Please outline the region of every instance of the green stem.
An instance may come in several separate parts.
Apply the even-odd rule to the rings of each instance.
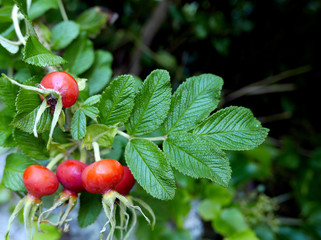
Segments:
[[[58,0],[58,4],[60,12],[64,21],[68,21],[68,17],[66,13],[65,8],[64,8],[62,0]]]
[[[85,163],[86,163],[87,153],[85,149],[84,148],[80,150],[81,155],[80,158],[80,162]]]
[[[99,145],[98,143],[94,141],[93,143],[92,141],[92,144],[94,152],[95,161],[97,162],[97,161],[101,160],[100,153]]]
[[[133,137],[122,131],[118,129],[117,131],[117,135],[118,134],[130,140],[133,139],[144,139],[152,141],[163,141],[167,139],[167,136],[150,137],[143,138],[139,137]]]
[[[64,158],[65,155],[63,153],[59,153],[61,154],[56,155],[50,162],[47,166],[48,169],[51,170],[52,170],[53,166],[55,166],[60,160]]]
[[[117,130],[117,134],[118,134],[130,140],[131,138],[131,136],[120,130]]]
[[[144,139],[152,141],[163,141],[167,139],[167,136],[160,136],[158,137],[153,137],[139,138],[137,139]]]

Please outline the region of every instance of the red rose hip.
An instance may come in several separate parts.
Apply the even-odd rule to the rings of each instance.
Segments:
[[[118,161],[111,159],[105,159],[97,161],[91,164],[83,171],[82,176],[82,184],[87,191],[91,193],[98,193],[103,194],[109,191],[114,189],[115,187],[121,180],[123,178],[124,172],[122,165]]]
[[[59,181],[63,186],[66,189],[76,194],[85,191],[84,187],[82,185],[81,180],[81,176],[83,171],[88,165],[77,160],[71,159],[65,161],[58,165],[56,172],[57,177]]]
[[[124,196],[126,196],[128,195],[130,191],[133,187],[135,185],[136,181],[132,174],[130,170],[127,166],[123,166],[124,171],[124,175],[122,179],[117,185],[115,189],[116,191]]]
[[[33,198],[40,200],[42,196],[51,195],[56,192],[59,186],[59,183],[57,178],[55,174],[47,168],[43,166],[39,165],[31,165],[25,169],[23,176],[23,182],[28,192],[28,195]]]
[[[61,71],[56,71],[48,74],[43,78],[40,84],[44,87],[49,89],[53,89],[57,91],[61,94],[62,98],[62,103],[64,108],[69,107],[71,107],[77,101],[79,93],[79,90],[78,85],[75,79],[69,74],[65,72]]]

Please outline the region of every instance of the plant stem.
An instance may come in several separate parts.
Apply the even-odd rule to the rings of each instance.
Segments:
[[[62,158],[64,158],[65,155],[62,153],[59,154],[53,158],[47,166],[48,169],[51,170],[55,164],[56,165]]]
[[[66,13],[65,8],[64,8],[62,0],[58,0],[59,9],[61,14],[64,21],[68,21],[68,17]]]
[[[117,134],[118,134],[130,140],[133,139],[144,139],[152,141],[163,141],[167,139],[167,136],[150,137],[143,138],[139,137],[133,137],[124,132],[120,130],[117,130]]]
[[[94,152],[95,161],[97,162],[97,161],[101,160],[100,153],[99,145],[98,143],[94,141],[93,143],[92,141],[92,144]]]
[[[139,139],[144,139],[152,141],[163,141],[167,139],[167,136],[161,136],[157,137],[153,137],[141,138],[136,138]]]
[[[81,155],[80,156],[80,162],[85,163],[86,163],[87,153],[85,149],[84,148],[80,150]]]
[[[118,134],[130,140],[131,138],[131,136],[125,133],[120,130],[117,130],[117,134]]]

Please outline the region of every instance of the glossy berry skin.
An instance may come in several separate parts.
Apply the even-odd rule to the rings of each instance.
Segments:
[[[75,79],[69,74],[65,72],[61,71],[55,71],[57,72],[52,72],[48,74],[44,77],[40,83],[43,87],[50,89],[53,89],[57,91],[61,94],[63,107],[71,107],[77,101],[79,93],[79,90],[78,85]]]
[[[59,183],[57,178],[55,174],[47,168],[43,166],[39,165],[32,165],[28,167],[24,170],[23,177],[23,182],[28,192],[29,197],[40,200],[42,196],[51,195],[56,192],[59,186]]]
[[[63,186],[66,189],[76,194],[80,192],[86,191],[82,185],[81,180],[81,176],[83,171],[88,165],[79,161],[73,159],[69,159],[59,164],[56,170],[56,174],[59,181]]]
[[[105,159],[97,161],[91,164],[83,171],[82,176],[82,183],[84,187],[88,192],[93,193],[100,194],[104,194],[114,189],[115,187],[121,180],[123,178],[124,172],[122,165],[118,161],[111,159]]]
[[[129,194],[130,190],[132,189],[136,182],[136,181],[132,174],[130,170],[127,166],[123,166],[124,171],[124,175],[122,179],[117,185],[115,189],[116,191],[124,196],[130,195]]]

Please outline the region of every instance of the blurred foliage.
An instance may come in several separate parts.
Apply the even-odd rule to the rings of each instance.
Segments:
[[[269,139],[265,144],[251,151],[245,152],[231,152],[229,156],[233,171],[230,188],[226,189],[216,186],[205,180],[195,180],[176,173],[178,189],[174,200],[166,202],[150,198],[138,185],[132,194],[145,200],[154,210],[157,217],[157,223],[153,231],[144,223],[140,224],[136,230],[136,237],[141,240],[164,239],[168,240],[185,239],[215,239],[307,240],[321,239],[321,177],[321,140],[319,118],[317,118],[319,101],[316,83],[320,81],[321,71],[319,66],[320,46],[320,37],[317,33],[320,27],[321,11],[321,2],[314,0],[301,1],[289,0],[279,0],[265,1],[243,0],[213,1],[208,0],[192,1],[180,1],[128,0],[108,2],[100,0],[67,0],[65,4],[70,19],[78,19],[81,23],[85,18],[78,13],[99,5],[101,10],[109,12],[110,16],[119,16],[114,24],[109,24],[94,40],[94,48],[110,51],[114,59],[112,68],[115,75],[133,73],[143,79],[153,68],[165,68],[169,70],[173,79],[172,86],[177,87],[184,78],[200,73],[209,72],[223,77],[225,81],[225,96],[268,77],[273,80],[274,88],[265,85],[233,100],[225,99],[224,106],[241,105],[252,109],[255,115],[262,116],[263,126],[270,128]],[[0,46],[0,68],[6,70],[16,60]],[[42,19],[49,25],[60,21],[57,8],[50,8]],[[116,150],[111,157],[122,161],[123,138],[116,138],[114,144]],[[287,75],[280,80],[276,75],[302,66],[309,66],[303,74]],[[9,192],[0,186],[0,203],[7,202]],[[163,17],[155,8],[164,3]],[[194,218],[194,228],[188,228],[187,221]],[[17,72],[15,77],[30,75],[30,72]],[[196,215],[190,216],[193,209],[197,211]],[[286,89],[282,83],[294,88]],[[88,34],[97,35],[96,31]],[[2,34],[10,35],[10,31]]]

